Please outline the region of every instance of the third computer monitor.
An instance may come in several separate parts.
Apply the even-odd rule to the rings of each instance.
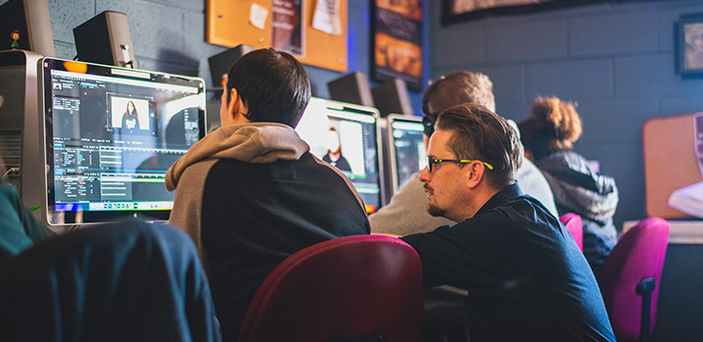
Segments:
[[[336,167],[348,177],[364,201],[368,213],[373,213],[381,206],[385,199],[382,175],[380,140],[380,134],[377,122],[379,115],[375,108],[361,106],[317,98],[312,98],[296,129],[300,136],[309,144],[314,155]]]
[[[387,134],[390,157],[389,158],[392,194],[395,194],[404,183],[417,172],[425,167],[427,162],[426,151],[423,141],[423,126],[421,118],[415,116],[392,114],[387,117]]]

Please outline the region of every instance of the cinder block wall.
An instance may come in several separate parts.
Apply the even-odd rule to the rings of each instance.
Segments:
[[[650,118],[703,111],[703,79],[682,79],[675,71],[674,25],[680,15],[703,13],[703,1],[652,0],[612,1],[591,5],[583,5],[548,11],[532,11],[521,15],[495,16],[443,27],[438,22],[441,15],[440,1],[432,1],[430,9],[431,78],[459,69],[484,72],[493,79],[498,113],[519,122],[528,116],[534,98],[538,95],[552,95],[576,101],[584,123],[584,133],[575,148],[589,159],[600,160],[602,173],[614,176],[620,191],[620,202],[614,219],[620,229],[623,221],[643,218],[645,214],[643,157],[641,132],[644,122]],[[661,165],[671,169],[672,178],[676,176],[676,165]]]
[[[49,0],[49,7],[57,57],[72,59],[76,54],[72,29],[105,10],[121,11],[127,14],[138,68],[198,76],[205,79],[208,87],[211,83],[207,58],[227,48],[205,43],[205,0]],[[370,2],[365,0],[348,0],[348,44],[349,72],[359,70],[371,75],[370,64]],[[311,80],[314,96],[329,98],[326,83],[344,74],[319,68],[306,66]],[[410,96],[418,114],[421,107],[421,93],[411,92]],[[242,20],[248,20],[248,14],[242,14]],[[430,66],[425,66],[427,75]],[[0,4],[7,1],[0,0]]]

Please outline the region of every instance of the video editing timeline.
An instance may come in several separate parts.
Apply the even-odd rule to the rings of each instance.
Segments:
[[[199,139],[200,131],[199,111],[197,101],[198,88],[171,84],[52,70],[51,74],[52,90],[51,108],[53,129],[53,176],[55,211],[80,211],[167,210],[172,208],[173,194],[165,190],[164,179],[167,169]]]
[[[415,173],[424,168],[426,164],[426,153],[423,142],[423,126],[421,122],[394,120],[392,123],[392,129],[396,168],[397,175],[396,176],[397,181],[396,185],[398,189]]]
[[[56,188],[56,210],[67,210],[72,211],[79,210],[152,210],[171,209],[172,203],[168,201],[158,201],[158,197],[154,198],[135,198],[135,189],[142,184],[154,183],[158,186],[163,187],[166,169],[135,170],[131,172],[125,167],[125,160],[139,154],[170,157],[174,160],[185,154],[183,150],[123,147],[117,147],[92,143],[80,144],[70,141],[61,141],[56,138],[54,143],[55,167],[54,171]]]

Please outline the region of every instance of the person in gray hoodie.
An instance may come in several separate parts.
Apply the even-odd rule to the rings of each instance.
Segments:
[[[310,99],[310,84],[304,67],[289,54],[272,49],[259,49],[246,54],[229,69],[220,112],[222,126],[198,142],[167,171],[166,188],[176,191],[170,223],[184,230],[195,242],[209,276],[216,310],[222,325],[223,340],[235,341],[250,302],[261,283],[278,264],[297,251],[316,243],[342,236],[368,234],[370,229],[362,200],[349,181],[340,171],[311,154],[308,145],[293,131]]]
[[[596,277],[617,240],[617,233],[612,219],[619,200],[618,190],[614,178],[599,173],[592,168],[584,157],[573,150],[573,144],[582,134],[582,122],[573,102],[563,101],[556,97],[538,97],[533,104],[532,115],[520,124],[520,128],[523,133],[522,140],[528,158],[532,160],[543,172],[552,189],[558,210],[562,215],[570,212],[580,215],[583,221],[583,252]]]

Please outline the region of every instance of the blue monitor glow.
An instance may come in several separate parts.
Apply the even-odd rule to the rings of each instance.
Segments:
[[[350,178],[351,182],[362,197],[368,213],[374,213],[384,202],[385,198],[382,178],[383,172],[381,164],[382,157],[380,147],[380,132],[377,123],[379,112],[374,108],[316,98],[312,98],[301,119],[296,129],[300,136],[310,145],[312,154],[336,167]]]
[[[397,193],[398,189],[412,176],[417,172],[425,167],[427,162],[426,151],[423,141],[423,126],[421,118],[414,116],[406,115],[390,114],[387,119],[388,134],[387,134],[390,157],[389,163],[391,170],[390,174],[392,179],[391,184],[393,194]]]
[[[164,177],[169,167],[205,134],[205,87],[202,79],[168,74],[48,58],[43,58],[40,67],[44,140],[44,156],[48,171],[43,179],[46,192],[45,218],[50,225],[64,225],[100,222],[124,216],[144,217],[150,219],[168,219],[175,195],[165,190]]]

